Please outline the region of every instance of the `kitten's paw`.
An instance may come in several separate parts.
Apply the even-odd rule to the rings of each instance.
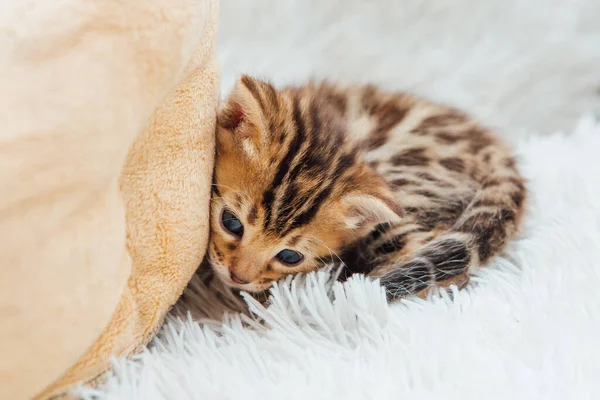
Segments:
[[[470,273],[464,273],[459,275],[455,276],[450,279],[444,281],[438,282],[433,286],[425,289],[416,294],[418,298],[426,299],[431,293],[436,293],[440,290],[445,290],[448,295],[452,298],[453,294],[452,286],[456,286],[459,290],[463,290],[470,282]]]

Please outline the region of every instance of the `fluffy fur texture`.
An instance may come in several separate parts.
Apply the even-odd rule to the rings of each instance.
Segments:
[[[238,316],[222,324],[201,325],[190,319],[171,319],[151,348],[132,361],[118,360],[115,374],[97,391],[85,391],[85,398],[120,400],[197,399],[284,399],[469,399],[593,399],[599,397],[600,351],[596,341],[600,334],[600,275],[598,265],[600,257],[600,187],[596,184],[600,169],[596,151],[600,146],[600,123],[587,117],[571,135],[533,136],[518,143],[522,169],[531,189],[529,213],[521,239],[510,246],[505,257],[497,259],[490,268],[482,269],[470,288],[455,293],[453,302],[446,296],[429,301],[413,300],[387,305],[383,292],[374,282],[351,278],[346,284],[335,283],[332,303],[325,274],[313,275],[276,288],[272,306],[267,309],[252,301],[251,308],[269,329],[247,327]],[[179,311],[195,310],[195,318],[217,316],[219,307],[234,307],[233,299],[207,294],[198,280],[184,298]],[[201,311],[193,308],[197,303],[205,304]]]
[[[233,287],[255,292],[263,290],[287,275],[316,270],[331,260],[344,262],[343,278],[357,272],[380,278],[390,300],[454,283],[467,284],[471,269],[488,263],[517,232],[525,204],[526,190],[513,156],[499,139],[461,111],[419,98],[410,93],[392,92],[370,85],[346,86],[323,83],[278,89],[265,82],[243,74],[218,113],[216,166],[213,190],[209,262],[219,277]]]

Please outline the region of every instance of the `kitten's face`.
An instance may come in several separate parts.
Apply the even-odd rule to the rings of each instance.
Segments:
[[[219,112],[217,134],[217,153],[211,209],[211,236],[208,251],[209,261],[218,276],[228,285],[251,292],[266,290],[273,282],[289,275],[315,270],[334,257],[340,249],[354,239],[362,228],[384,220],[393,220],[399,218],[390,194],[378,176],[359,160],[356,149],[344,139],[342,121],[334,122],[332,116],[308,95],[291,92],[278,92],[268,84],[243,76],[237,83],[231,95]]]
[[[346,238],[343,223],[335,213],[324,211],[319,214],[319,220],[328,221],[321,224],[309,224],[290,233],[281,235],[264,229],[265,209],[262,205],[262,194],[266,188],[259,184],[260,177],[253,178],[252,173],[244,174],[240,171],[229,174],[219,167],[216,175],[222,178],[217,180],[217,186],[220,197],[213,196],[211,227],[211,241],[209,247],[209,259],[218,276],[228,285],[248,291],[260,291],[266,289],[274,282],[289,274],[308,272],[317,268],[333,255],[332,251],[340,248]],[[242,176],[247,179],[243,181]]]

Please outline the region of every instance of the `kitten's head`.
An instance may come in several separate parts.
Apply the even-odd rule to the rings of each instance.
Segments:
[[[343,119],[310,93],[310,89],[277,91],[270,84],[242,75],[218,112],[217,153],[211,209],[211,236],[208,253],[210,262],[219,277],[228,285],[248,291],[261,291],[286,275],[312,271],[321,266],[360,234],[360,230],[378,222],[398,219],[398,210],[388,189],[379,176],[360,160],[356,147],[345,137]]]

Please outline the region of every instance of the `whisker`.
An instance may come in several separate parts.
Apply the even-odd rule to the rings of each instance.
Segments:
[[[326,247],[330,254],[330,256],[333,260],[333,255],[336,257],[339,262],[339,264],[335,267],[334,278],[336,280],[338,279],[342,272],[345,264],[344,263],[340,256],[322,241],[313,235],[309,235],[307,236],[319,242],[325,247]],[[327,264],[322,259],[321,257],[316,257],[318,258],[324,263],[322,264]]]
[[[339,261],[343,263],[343,262],[339,255],[328,246],[321,240],[316,237],[313,235],[308,235],[307,237],[311,238],[317,241],[323,245],[329,251],[330,255],[330,256],[335,255],[335,256]]]
[[[251,199],[247,194],[240,191],[232,188],[228,186],[222,184],[212,183],[211,186],[213,186],[222,187],[231,191],[236,194],[239,194],[244,197],[249,202],[251,202]]]
[[[243,204],[241,202],[234,199],[228,199],[227,197],[223,196],[218,196],[216,197],[211,197],[210,202],[212,203],[213,201],[225,199],[223,200],[227,201],[231,201],[235,203],[236,203],[239,208],[242,208]]]

